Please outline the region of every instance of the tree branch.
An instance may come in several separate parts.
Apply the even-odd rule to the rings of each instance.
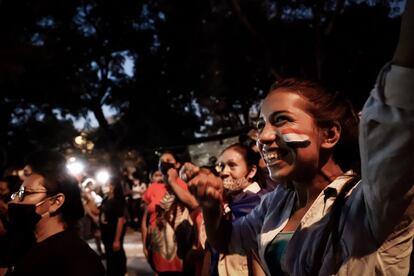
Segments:
[[[268,64],[271,75],[272,75],[278,80],[282,79],[282,77],[271,64],[271,51],[268,49],[270,48],[267,43],[265,39],[260,35],[250,23],[249,21],[243,13],[241,8],[238,2],[238,0],[231,0],[232,5],[235,12],[242,23],[246,28],[262,45],[264,49],[265,55],[265,62]]]

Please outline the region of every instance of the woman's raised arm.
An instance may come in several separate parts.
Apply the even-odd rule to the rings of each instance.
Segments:
[[[373,235],[378,242],[382,242],[394,229],[405,229],[414,218],[414,162],[414,38],[414,0],[408,0],[402,20],[400,38],[392,63],[384,67],[379,76],[376,85],[364,107],[362,114],[360,132],[360,141],[362,168],[363,190],[368,219]]]

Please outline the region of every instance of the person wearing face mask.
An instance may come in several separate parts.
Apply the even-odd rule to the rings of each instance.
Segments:
[[[96,182],[91,178],[87,178],[80,184],[82,188],[83,186],[82,193],[82,199],[86,215],[84,219],[86,219],[90,225],[89,232],[87,238],[89,238],[91,234],[94,239],[96,247],[96,250],[101,257],[104,255],[101,244],[101,234],[99,226],[99,215],[100,211],[99,208],[101,205],[103,198],[99,194],[95,192],[96,186]]]
[[[146,204],[143,222],[149,217],[149,224],[147,229],[142,228],[143,237],[143,241],[145,245],[144,252],[148,257],[149,261],[153,266],[158,275],[166,275],[170,274],[185,275],[189,275],[193,274],[191,266],[186,266],[184,259],[187,251],[189,250],[187,242],[183,242],[182,238],[189,240],[192,234],[187,231],[192,228],[192,222],[190,216],[190,210],[198,206],[198,204],[194,197],[188,191],[187,184],[179,178],[178,171],[180,164],[172,153],[168,152],[164,152],[159,159],[159,170],[154,173],[157,177],[158,182],[153,182],[143,195],[143,200]]]
[[[196,188],[196,194],[202,206],[209,243],[219,250],[242,253],[252,248],[259,255],[268,275],[409,275],[410,257],[413,248],[414,226],[414,176],[413,169],[414,155],[414,0],[407,0],[402,19],[400,37],[392,62],[385,65],[380,72],[374,87],[364,106],[360,120],[349,102],[337,93],[330,93],[313,82],[294,79],[289,79],[275,83],[263,102],[258,126],[258,145],[272,179],[281,183],[274,191],[266,195],[258,206],[244,217],[232,223],[223,219],[220,208],[221,196],[219,188],[222,181],[213,175],[199,175],[189,182]]]
[[[7,254],[9,258],[10,252],[7,252],[6,249],[9,243],[10,236],[7,235],[8,221],[7,217],[8,211],[8,203],[10,200],[10,195],[17,191],[21,183],[21,182],[18,176],[6,176],[0,180],[0,275],[4,274],[10,264],[10,259],[2,256],[3,254]]]
[[[216,163],[215,170],[219,175],[223,182],[224,196],[229,208],[231,212],[232,219],[235,220],[245,215],[260,202],[260,198],[264,194],[259,183],[262,179],[258,167],[258,163],[260,159],[260,155],[248,147],[239,143],[235,143],[224,149],[218,158]]]
[[[150,194],[155,195],[155,191],[160,188],[154,188],[154,186],[163,185],[163,174],[158,170],[154,170],[150,175],[150,183],[148,189],[144,193],[142,198],[144,202],[144,206],[143,215],[141,223],[141,234],[143,246],[143,252],[148,262],[153,270],[155,271],[156,269],[153,261],[151,249],[152,249],[150,236],[148,235],[149,231],[149,227],[151,227],[150,222],[150,218],[151,214],[149,212],[149,207],[148,202],[152,201]],[[148,193],[150,187],[154,192]],[[152,209],[151,212],[152,214]]]
[[[58,159],[65,160],[59,153],[49,152],[47,154],[39,153],[31,156],[30,171],[19,190],[12,195],[12,199],[8,206],[9,227],[8,231],[12,233],[33,233],[35,242],[7,273],[14,276],[21,275],[105,275],[105,270],[97,254],[79,236],[76,230],[76,223],[85,215],[81,199],[81,192],[76,180],[68,174],[65,167],[48,163],[44,156],[54,156],[50,160]]]
[[[0,247],[2,243],[1,241],[1,237],[5,235],[6,231],[5,229],[8,222],[7,221],[7,216],[8,208],[7,204],[10,200],[10,196],[18,189],[21,183],[19,177],[15,176],[8,176],[1,179],[0,180]],[[1,267],[1,262],[0,265]]]
[[[260,155],[247,146],[240,143],[235,143],[224,149],[218,157],[214,170],[222,180],[223,186],[223,196],[224,204],[223,208],[225,217],[230,220],[234,221],[248,214],[254,207],[260,203],[260,199],[264,192],[258,182],[263,180],[258,165],[259,165]],[[210,269],[210,275],[264,275],[260,264],[254,256],[249,252],[246,257],[238,254],[220,254],[212,248],[212,253]]]
[[[108,184],[104,185],[102,189],[105,195],[101,205],[99,219],[101,232],[101,236],[105,249],[107,264],[107,275],[112,276],[125,275],[126,271],[126,254],[123,245],[126,228],[126,216],[127,208],[123,190],[121,184],[121,178],[118,176],[112,176]]]
[[[7,220],[7,234],[4,240],[7,241],[2,246],[5,250],[0,250],[0,265],[6,267],[12,267],[23,257],[36,241],[34,230],[29,227],[14,227],[15,224],[9,225]],[[20,179],[22,181],[35,171],[45,174],[53,173],[55,171],[66,171],[66,161],[63,155],[61,155],[55,152],[42,150],[43,151],[37,151],[27,156],[25,161],[24,174]],[[14,192],[18,190],[18,186],[17,188]]]

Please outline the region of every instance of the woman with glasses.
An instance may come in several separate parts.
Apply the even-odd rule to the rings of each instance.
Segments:
[[[32,156],[35,165],[31,165],[30,175],[25,179],[18,192],[14,193],[8,208],[10,234],[23,234],[32,233],[35,241],[26,254],[16,262],[13,268],[8,271],[9,275],[104,275],[105,271],[97,254],[79,237],[75,227],[77,222],[84,214],[79,186],[76,180],[67,173],[65,167],[51,164],[43,158],[50,155],[60,158],[58,153],[48,153],[47,155],[39,154]]]

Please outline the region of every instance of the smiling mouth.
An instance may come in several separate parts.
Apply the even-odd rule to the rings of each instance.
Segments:
[[[282,150],[279,148],[277,149],[272,149],[271,151],[267,151],[263,153],[263,158],[268,165],[274,164],[276,162],[282,159],[287,153],[287,151]]]

